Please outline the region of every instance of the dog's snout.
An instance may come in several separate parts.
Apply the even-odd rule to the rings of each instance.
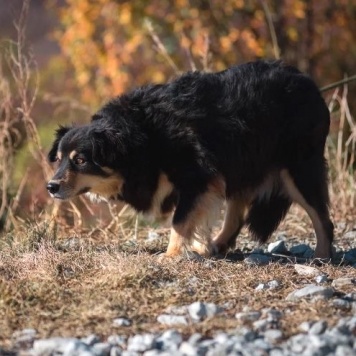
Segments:
[[[58,192],[60,188],[60,184],[56,182],[52,181],[50,181],[47,185],[47,189],[49,193],[54,194]]]

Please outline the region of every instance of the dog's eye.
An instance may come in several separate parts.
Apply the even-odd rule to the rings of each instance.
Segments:
[[[82,165],[86,163],[85,159],[81,157],[75,157],[74,160],[73,160],[76,165]]]

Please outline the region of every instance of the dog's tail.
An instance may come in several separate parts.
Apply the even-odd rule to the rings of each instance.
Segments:
[[[246,223],[253,237],[257,240],[262,243],[266,242],[271,235],[276,229],[288,211],[291,205],[291,202],[289,198],[281,195],[278,191],[273,191],[270,197],[256,198],[253,202],[247,216]]]

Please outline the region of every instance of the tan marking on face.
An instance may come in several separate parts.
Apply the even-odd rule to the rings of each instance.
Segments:
[[[114,170],[113,169],[108,167],[104,167],[100,166],[101,169],[106,173],[112,175],[110,174],[114,174]]]
[[[72,161],[77,154],[78,154],[76,150],[74,150],[70,152],[69,157]]]
[[[218,215],[219,215],[222,203],[225,193],[225,182],[220,177],[210,183],[206,192],[199,197],[193,209],[188,215],[185,222],[173,226],[169,244],[166,253],[168,256],[177,254],[179,249],[182,254],[182,247],[190,249],[204,256],[210,256],[213,252],[213,247],[211,239],[211,231]]]

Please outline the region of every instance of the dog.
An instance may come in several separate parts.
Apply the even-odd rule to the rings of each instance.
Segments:
[[[329,111],[315,83],[299,70],[280,61],[255,61],[236,66],[217,73],[189,72],[168,83],[143,86],[111,100],[94,115],[90,124],[78,127],[60,127],[48,156],[50,161],[58,164],[57,172],[47,185],[50,196],[59,199],[67,199],[87,193],[109,200],[120,200],[130,205],[139,212],[152,214],[159,218],[172,217],[172,227],[166,256],[177,256],[188,248],[204,256],[210,256],[214,253],[225,253],[233,246],[242,227],[246,225],[254,238],[262,243],[268,240],[288,211],[293,202],[299,204],[308,214],[313,224],[317,241],[314,258],[330,259],[333,237],[333,225],[330,219],[327,180],[328,168],[323,154],[330,123]],[[216,212],[225,200],[226,204],[225,218],[220,232],[213,239],[210,235]]]

